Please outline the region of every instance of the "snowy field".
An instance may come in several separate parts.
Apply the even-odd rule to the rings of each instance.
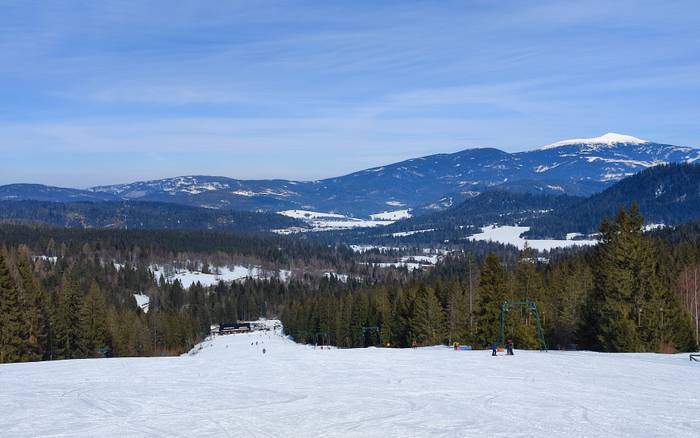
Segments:
[[[298,232],[317,231],[333,231],[367,227],[376,227],[389,225],[402,218],[411,217],[409,210],[399,210],[395,211],[378,213],[370,216],[370,219],[365,219],[349,217],[340,214],[310,211],[308,210],[286,210],[278,212],[278,214],[292,218],[300,219],[306,222],[311,228],[307,229],[297,228],[298,227],[272,231],[281,234],[293,234]]]
[[[530,227],[518,226],[488,226],[482,228],[482,232],[468,237],[469,240],[484,241],[491,241],[504,244],[510,244],[522,249],[527,245],[534,250],[543,251],[548,251],[555,248],[563,248],[577,246],[597,245],[597,240],[572,240],[576,233],[569,233],[566,240],[560,239],[525,239],[520,236],[530,230]]]
[[[255,266],[242,266],[238,265],[230,266],[217,266],[211,267],[212,273],[206,273],[184,269],[177,269],[173,268],[169,270],[159,265],[151,265],[150,269],[154,274],[158,282],[163,276],[167,282],[172,283],[178,279],[184,288],[188,288],[197,283],[205,287],[215,286],[221,281],[228,283],[235,281],[243,280],[247,278],[260,279],[271,278],[276,277],[282,281],[288,281],[291,276],[292,272],[287,270],[271,271],[266,271],[259,267]]]
[[[298,345],[280,336],[269,333],[224,336],[204,344],[197,355],[183,357],[103,359],[0,365],[0,430],[5,437],[383,437],[700,437],[700,363],[690,364],[687,355],[603,354],[584,352],[516,352],[515,356],[490,357],[490,351],[456,352],[447,348],[324,350]]]

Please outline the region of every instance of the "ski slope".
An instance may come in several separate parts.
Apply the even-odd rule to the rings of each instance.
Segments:
[[[586,352],[516,352],[515,356],[490,357],[490,351],[456,352],[447,348],[319,350],[296,344],[277,334],[255,334],[222,336],[204,344],[196,355],[177,357],[100,359],[0,365],[0,435],[10,437],[353,437],[681,437],[700,436],[700,364],[690,364],[687,355],[601,354]]]

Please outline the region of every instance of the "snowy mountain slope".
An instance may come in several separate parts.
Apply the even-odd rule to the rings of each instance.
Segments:
[[[91,359],[0,365],[0,429],[6,437],[149,437],[153,436],[252,437],[452,437],[459,436],[524,437],[582,437],[587,436],[644,437],[696,436],[699,425],[695,400],[700,389],[700,367],[689,364],[687,355],[634,354],[602,354],[587,352],[548,352],[516,351],[515,356],[491,357],[489,351],[454,351],[445,347],[406,349],[318,349],[293,343],[280,335],[256,333],[218,337],[201,345],[194,356],[149,358]]]
[[[692,162],[700,160],[700,150],[646,141],[631,136],[609,133],[597,138],[563,140],[532,151],[510,153],[491,148],[470,149],[450,154],[440,154],[417,158],[318,181],[244,180],[212,176],[188,176],[91,188],[94,197],[115,197],[121,199],[166,202],[218,209],[262,211],[307,210],[337,213],[349,216],[367,218],[372,214],[411,208],[416,213],[445,209],[495,186],[516,192],[587,195],[600,191],[623,178],[655,165],[672,162]],[[7,187],[0,187],[0,195],[14,199],[35,199],[28,191],[14,192]]]

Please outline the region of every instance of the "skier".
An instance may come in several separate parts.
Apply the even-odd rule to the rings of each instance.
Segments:
[[[513,340],[511,339],[509,339],[508,342],[507,354],[510,355],[514,355],[514,352],[513,347],[514,349]]]
[[[492,345],[492,356],[497,356],[497,343],[493,342]]]

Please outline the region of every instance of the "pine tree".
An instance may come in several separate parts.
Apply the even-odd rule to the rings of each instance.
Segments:
[[[393,331],[393,344],[397,346],[404,347],[410,346],[416,340],[416,336],[413,325],[415,320],[415,292],[410,288],[398,290],[396,296],[396,310],[395,323]]]
[[[84,353],[82,342],[81,322],[80,317],[82,302],[79,287],[76,281],[72,279],[69,279],[64,282],[62,289],[58,292],[58,302],[54,318],[56,351],[58,358],[66,359],[83,357]]]
[[[80,321],[83,351],[89,356],[96,356],[99,349],[107,347],[107,315],[105,299],[97,284],[93,283],[90,288],[89,292],[84,299],[80,313]]]
[[[621,210],[613,223],[605,221],[601,227],[601,244],[597,251],[594,266],[594,290],[592,296],[590,321],[596,347],[608,351],[658,351],[662,349],[678,349],[683,340],[693,338],[685,332],[691,327],[672,320],[675,315],[684,315],[684,311],[668,287],[662,284],[658,258],[653,242],[649,237],[643,235],[643,219],[637,209],[636,204],[632,204],[629,213]]]
[[[507,298],[506,274],[501,265],[499,258],[495,253],[491,253],[486,258],[480,276],[478,288],[479,297],[478,301],[477,318],[477,342],[481,345],[488,345],[498,340],[500,321],[500,316],[501,306]]]
[[[594,267],[594,302],[592,306],[595,342],[603,351],[639,351],[643,347],[637,328],[637,315],[641,316],[640,298],[642,293],[634,287],[636,282],[635,275],[639,270],[635,245],[641,232],[635,229],[635,219],[631,220],[625,211],[621,209],[614,222],[604,221],[601,227],[601,243],[597,250]]]
[[[469,341],[469,313],[467,297],[457,281],[452,281],[448,287],[448,294],[446,312],[446,327],[448,343],[460,342],[461,343]]]
[[[436,294],[432,288],[422,285],[417,289],[415,304],[415,314],[413,322],[414,331],[419,344],[424,345],[434,345],[443,341],[444,337],[444,313]]]
[[[376,322],[380,329],[380,341],[383,346],[390,345],[392,338],[392,334],[393,320],[391,304],[387,290],[382,287],[374,294],[374,306],[376,317]]]
[[[350,315],[350,326],[349,324],[351,343],[352,341],[351,347],[363,347],[368,346],[369,341],[369,335],[366,336],[363,328],[368,326],[368,321],[369,303],[367,295],[363,293],[357,293],[353,295],[352,307]]]
[[[23,314],[20,301],[19,292],[11,276],[3,255],[0,251],[0,363],[17,362],[25,359],[24,352],[26,348],[26,338],[25,325],[23,319]]]
[[[36,279],[31,269],[27,256],[21,255],[17,263],[17,267],[23,292],[23,301],[25,309],[25,321],[27,333],[26,352],[27,360],[35,361],[47,358],[48,350],[49,326],[49,317],[48,313],[45,293],[43,288]]]

